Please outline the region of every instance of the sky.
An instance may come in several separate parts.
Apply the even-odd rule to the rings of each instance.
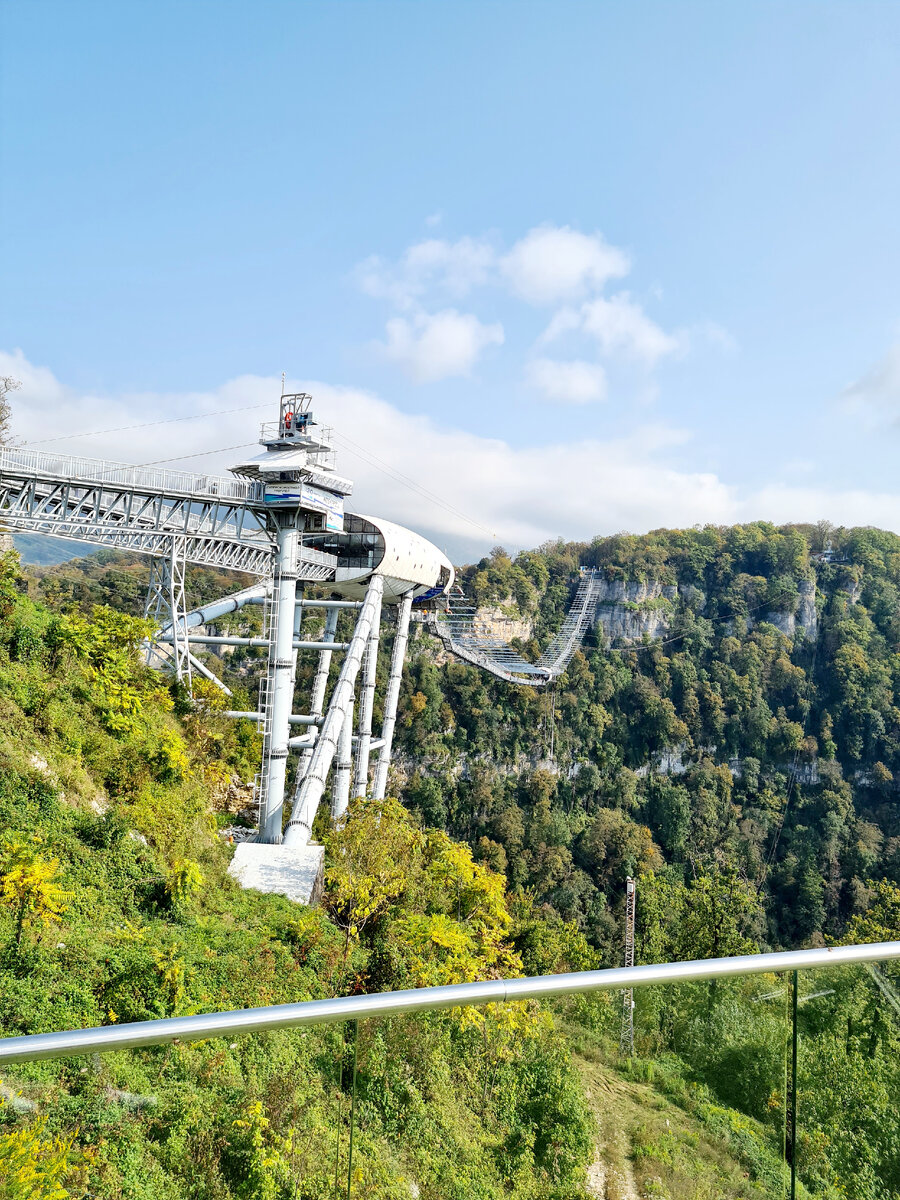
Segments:
[[[14,432],[21,443],[64,453],[223,472],[253,442],[286,382],[314,394],[316,414],[338,431],[339,470],[355,480],[354,508],[409,524],[462,560],[499,542],[511,549],[626,530],[760,519],[882,525],[900,532],[900,70],[900,4],[867,0],[736,4],[641,0],[405,0],[176,0],[0,0],[0,375],[15,376]]]

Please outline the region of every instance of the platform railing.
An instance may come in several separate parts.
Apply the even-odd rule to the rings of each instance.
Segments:
[[[900,941],[888,942],[421,988],[0,1039],[0,1069],[7,1122],[17,1113],[27,1122],[41,1107],[60,1128],[72,1128],[71,1107],[81,1103],[105,1080],[96,1102],[115,1113],[112,1130],[128,1107],[135,1125],[146,1108],[145,1143],[153,1146],[170,1117],[178,1124],[186,1049],[128,1057],[110,1052],[194,1041],[204,1069],[230,1061],[227,1129],[244,1127],[266,1076],[236,1087],[242,1062],[258,1065],[274,1053],[265,1123],[288,1124],[304,1096],[318,1104],[327,1093],[329,1120],[309,1125],[317,1149],[299,1161],[280,1160],[279,1180],[290,1167],[290,1189],[277,1193],[363,1200],[386,1167],[377,1139],[396,1136],[396,1096],[385,1092],[384,1040],[436,1034],[435,1010],[490,1005],[483,1022],[504,1021],[503,1002],[544,999],[566,1024],[611,1161],[599,1167],[609,1181],[628,1186],[613,1195],[706,1195],[801,1200],[839,1196],[895,1196],[900,1121],[892,1100],[900,1083],[900,999],[896,972],[878,964],[900,961]],[[476,1038],[459,1098],[481,1114],[499,1069],[485,1035],[483,1059]],[[400,1183],[419,1194],[409,1183],[410,1171],[422,1170],[422,1183],[433,1189],[437,1176],[426,1130],[413,1125]],[[621,1051],[618,1037],[619,1003],[603,1003],[603,993],[633,994],[634,1052]],[[282,1110],[285,1062],[307,1063],[316,1055],[312,1081],[300,1079],[290,1118]],[[153,1093],[138,1095],[113,1086],[128,1063]],[[460,1038],[478,1027],[472,1013],[448,1023]],[[639,1105],[619,1111],[622,1086]],[[473,1181],[459,1160],[460,1194]],[[52,1069],[31,1060],[75,1058]],[[64,1087],[56,1098],[45,1086],[51,1077]],[[186,1164],[178,1159],[178,1182],[187,1183]],[[661,1190],[665,1173],[681,1190]],[[705,1173],[715,1165],[716,1190]],[[314,1039],[310,1026],[326,1026]]]
[[[166,494],[239,501],[255,499],[259,488],[253,482],[226,477],[120,463],[25,448],[7,447],[0,450],[0,473],[32,475],[52,480],[63,480],[75,483],[101,484]]]
[[[900,959],[900,941],[709,959],[489,981],[331,998],[290,1004],[216,1012],[76,1030],[43,1033],[0,1039],[0,1063],[86,1054],[235,1035],[384,1016],[531,999],[541,999],[661,984],[676,984]]]

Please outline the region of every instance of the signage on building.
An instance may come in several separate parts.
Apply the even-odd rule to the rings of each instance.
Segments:
[[[287,482],[274,482],[266,481],[264,498],[267,505],[289,505],[324,514],[324,528],[331,532],[342,532],[344,519],[343,498],[325,490],[301,481]]]

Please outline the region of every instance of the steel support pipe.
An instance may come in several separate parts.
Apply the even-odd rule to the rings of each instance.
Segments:
[[[204,605],[187,613],[180,620],[187,629],[195,628],[228,615],[248,604],[264,604],[267,584],[259,583],[241,591]],[[171,628],[171,623],[160,630],[163,635]],[[162,636],[156,640],[165,640]]]
[[[334,641],[340,610],[332,606],[327,612],[324,625],[322,645],[312,685],[310,703],[310,713],[321,718],[324,711],[324,701],[332,658],[332,651],[327,648],[328,643]],[[312,748],[303,751],[298,767],[292,804],[296,812],[297,796],[310,763]]]
[[[294,630],[294,615],[298,577],[297,568],[300,537],[296,524],[296,516],[291,513],[291,523],[279,527],[273,594],[273,628],[267,670],[267,688],[271,707],[264,735],[262,771],[264,778],[260,797],[259,842],[280,844],[288,751],[289,727],[295,681]]]
[[[363,601],[308,599],[304,598],[296,602],[299,608],[314,608],[330,610],[357,610],[362,607]],[[255,604],[263,604],[265,600],[264,596],[247,599],[246,603]]]
[[[239,646],[263,648],[267,648],[270,644],[267,639],[235,636],[217,635],[191,635],[184,639],[189,644],[216,646]],[[306,641],[295,638],[292,644],[294,650],[314,650],[343,651],[349,647],[349,643],[314,641]],[[159,643],[170,644],[174,640],[169,634],[156,639]]]
[[[331,810],[332,818],[336,821],[342,817],[348,808],[353,762],[352,748],[353,738],[352,734],[354,715],[354,702],[352,696],[346,710],[339,737],[332,783],[332,803]]]
[[[190,1041],[417,1012],[533,999],[642,986],[695,982],[713,979],[855,965],[900,959],[900,941],[651,965],[440,986],[218,1012],[0,1039],[0,1063],[91,1054],[182,1041]]]
[[[257,711],[225,710],[217,714],[223,716],[235,719],[246,719],[262,723],[264,716]],[[296,715],[292,714],[289,718],[289,725],[310,726],[320,726],[324,718],[316,716]]]
[[[290,738],[288,742],[288,748],[292,751],[303,750],[314,746],[316,738],[311,734],[306,734],[301,736]]]
[[[226,695],[230,696],[232,692],[214,673],[192,654],[188,655],[193,669],[210,681],[216,686]]]
[[[372,721],[376,683],[377,662],[381,616],[382,598],[378,596],[366,648],[362,671],[362,683],[360,697],[358,738],[352,792],[355,797],[365,797],[368,787],[368,783]]]
[[[309,840],[313,819],[324,792],[328,773],[335,755],[342,722],[353,693],[356,679],[376,611],[380,606],[384,583],[382,576],[372,575],[368,586],[364,605],[359,614],[350,647],[346,653],[339,676],[334,688],[316,746],[313,751],[306,771],[295,794],[292,814],[284,835],[284,843],[288,845],[305,845]]]
[[[297,602],[299,607],[304,608],[313,608],[338,611],[343,610],[358,610],[362,608],[364,601],[303,599]]]
[[[388,683],[386,692],[382,733],[382,744],[376,766],[372,794],[374,799],[383,799],[386,792],[388,770],[390,762],[402,674],[406,653],[412,602],[411,594],[407,593],[402,599],[398,609],[397,622]]]

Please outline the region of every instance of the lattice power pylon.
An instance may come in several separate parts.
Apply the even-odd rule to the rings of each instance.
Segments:
[[[446,556],[419,535],[387,521],[344,512],[353,484],[335,473],[330,431],[315,424],[307,394],[282,394],[277,422],[263,427],[260,452],[232,468],[233,479],[57,455],[23,448],[0,448],[0,524],[11,530],[37,532],[147,554],[152,562],[146,612],[159,629],[147,652],[150,663],[169,666],[188,687],[197,672],[227,689],[197,654],[206,646],[259,646],[268,652],[257,712],[228,714],[258,721],[263,737],[262,761],[257,786],[259,825],[255,840],[237,846],[231,872],[245,885],[307,901],[314,896],[322,865],[322,848],[311,843],[311,829],[336,757],[331,812],[340,818],[351,794],[383,798],[386,792],[401,677],[413,604],[432,601],[449,591],[455,574]],[[191,611],[185,611],[185,571],[188,563],[230,569],[257,576],[256,584]],[[373,735],[376,661],[383,610],[391,606],[398,614],[380,738]],[[209,625],[249,603],[266,606],[261,638],[222,636],[206,632]],[[318,663],[307,713],[294,712],[297,655],[304,650],[318,653]],[[325,612],[325,632],[304,640],[301,625],[308,609]],[[289,821],[284,823],[289,756],[299,755]],[[356,619],[349,642],[336,640],[341,611]],[[343,656],[337,678],[329,693],[329,673],[335,653]],[[315,586],[325,596],[303,597],[303,584]],[[379,754],[371,782],[370,758]]]
[[[635,964],[636,881],[631,877],[627,877],[626,884],[624,958],[624,966],[631,969]],[[634,1007],[633,988],[623,989],[620,1047],[621,1053],[630,1057],[634,1054]]]

